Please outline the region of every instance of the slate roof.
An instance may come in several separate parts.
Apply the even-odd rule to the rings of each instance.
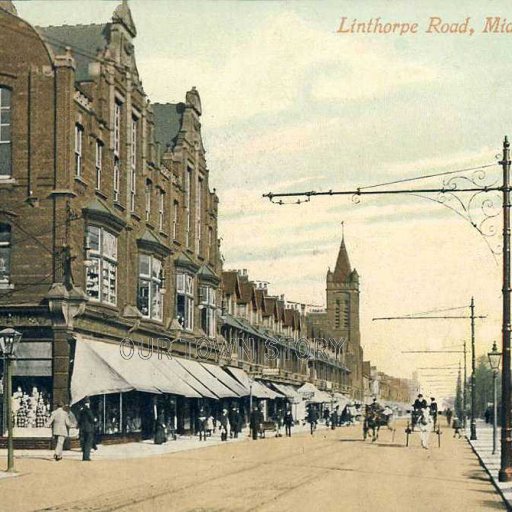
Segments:
[[[333,275],[334,281],[339,282],[343,282],[347,280],[351,273],[351,267],[345,243],[343,238],[342,240],[339,251],[335,268]]]
[[[238,279],[238,275],[236,271],[222,271],[222,286],[225,294],[234,295],[239,295],[240,291]]]
[[[106,24],[72,25],[53,26],[43,27],[37,26],[35,27],[38,32],[55,54],[61,54],[65,53],[65,47],[68,46],[74,50],[73,55],[76,62],[76,81],[89,80],[89,63],[95,61],[98,50],[104,50],[110,39],[110,29],[111,23]]]
[[[163,151],[168,147],[174,148],[177,136],[181,129],[184,109],[186,104],[180,103],[175,104],[171,103],[153,103],[152,107],[154,115],[155,131],[155,140],[160,143]]]
[[[254,284],[245,280],[241,279],[240,280],[240,287],[241,295],[237,302],[240,304],[247,304],[251,302],[253,297]]]

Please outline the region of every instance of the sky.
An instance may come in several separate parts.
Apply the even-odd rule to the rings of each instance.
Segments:
[[[137,64],[145,91],[153,102],[183,102],[187,90],[196,85],[203,105],[202,129],[211,181],[220,198],[219,228],[226,268],[246,268],[251,279],[270,281],[271,293],[284,294],[288,300],[324,305],[327,267],[334,267],[344,221],[345,239],[351,262],[361,276],[361,333],[365,359],[391,375],[408,378],[417,368],[459,365],[461,354],[405,354],[411,350],[444,350],[470,340],[470,320],[376,321],[372,318],[463,307],[448,313],[468,315],[471,297],[475,297],[476,313],[487,317],[476,322],[476,354],[486,354],[501,335],[501,261],[488,248],[499,246],[500,216],[485,225],[497,235],[485,239],[459,214],[433,200],[407,195],[365,196],[356,201],[350,196],[314,198],[307,204],[278,206],[261,197],[268,192],[347,190],[423,175],[487,165],[485,184],[501,179],[498,160],[504,135],[510,130],[511,33],[482,33],[486,17],[508,15],[505,1],[468,2],[344,1],[197,1],[131,0],[130,5],[138,33],[134,43]],[[118,1],[39,1],[15,1],[20,16],[34,24],[49,25],[108,22]],[[364,23],[379,16],[382,22],[419,24],[416,35],[337,33],[342,17]],[[430,378],[424,370],[419,370],[424,392],[441,397],[455,387],[455,373],[438,371],[440,378]],[[426,33],[431,17],[439,17],[446,27],[461,30],[467,17],[474,33]],[[439,188],[453,174],[394,186]],[[473,201],[473,222],[481,221],[480,196]],[[486,212],[499,215],[499,209],[487,206]],[[447,204],[456,207],[457,200],[451,197]]]

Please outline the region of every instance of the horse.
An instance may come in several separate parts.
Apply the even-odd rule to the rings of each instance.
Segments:
[[[365,441],[368,436],[370,429],[372,432],[372,442],[375,442],[378,438],[379,431],[382,424],[382,420],[380,412],[376,410],[370,406],[366,405],[365,408],[365,415],[363,423],[363,437]]]

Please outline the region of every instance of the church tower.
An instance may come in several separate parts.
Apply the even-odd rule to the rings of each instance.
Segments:
[[[328,270],[326,280],[326,297],[328,322],[332,335],[337,338],[345,340],[344,348],[345,358],[345,363],[351,372],[348,378],[348,384],[352,387],[354,396],[362,398],[362,368],[363,354],[360,342],[359,307],[359,276],[356,270],[351,268],[349,257],[343,235],[334,271]]]

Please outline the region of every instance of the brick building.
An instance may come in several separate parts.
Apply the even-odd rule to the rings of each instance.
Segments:
[[[216,339],[217,308],[220,302],[221,265],[217,228],[218,197],[209,188],[209,175],[201,134],[201,99],[195,87],[186,93],[183,103],[152,104],[145,94],[136,66],[134,43],[136,28],[126,1],[117,6],[109,23],[93,25],[33,27],[18,17],[12,3],[3,1],[0,7],[0,325],[16,327],[23,335],[14,372],[14,388],[29,401],[31,392],[52,402],[75,400],[71,375],[88,365],[81,345],[106,353],[126,338],[149,349],[157,338],[173,340],[173,352],[191,355],[203,338]],[[118,425],[110,430],[124,432],[130,411],[143,406],[139,387],[120,371],[117,386],[130,391],[126,397],[109,395],[95,405],[106,423],[109,408],[116,412]],[[183,393],[170,406],[187,410],[177,422],[189,429],[194,419]],[[187,386],[190,397],[204,396]],[[163,401],[161,389],[148,388],[156,394]],[[218,359],[214,346],[208,358]]]
[[[261,400],[267,415],[291,401],[300,415],[306,402],[332,402],[347,376],[341,353],[326,345],[310,347],[304,308],[269,294],[263,285],[251,282],[246,273],[222,272],[217,223],[218,198],[209,185],[209,174],[201,133],[201,99],[195,87],[187,92],[183,102],[153,104],[145,94],[137,68],[134,47],[137,31],[126,0],[116,8],[109,23],[89,25],[34,27],[18,17],[12,2],[0,1],[0,327],[14,327],[23,334],[14,370],[14,429],[39,437],[47,412],[60,402],[78,403],[89,395],[105,441],[151,436],[156,412],[161,411],[172,430],[194,432],[201,409],[213,414],[234,403],[247,413],[251,399]],[[300,385],[314,386],[301,396]]]
[[[327,339],[339,340],[343,345],[344,364],[350,371],[344,377],[343,385],[345,391],[355,398],[360,400],[364,399],[363,378],[363,350],[361,346],[359,320],[359,276],[356,270],[351,267],[344,239],[342,239],[334,271],[328,270],[326,278],[326,307],[325,311],[309,313],[308,317],[313,335],[320,333]]]

